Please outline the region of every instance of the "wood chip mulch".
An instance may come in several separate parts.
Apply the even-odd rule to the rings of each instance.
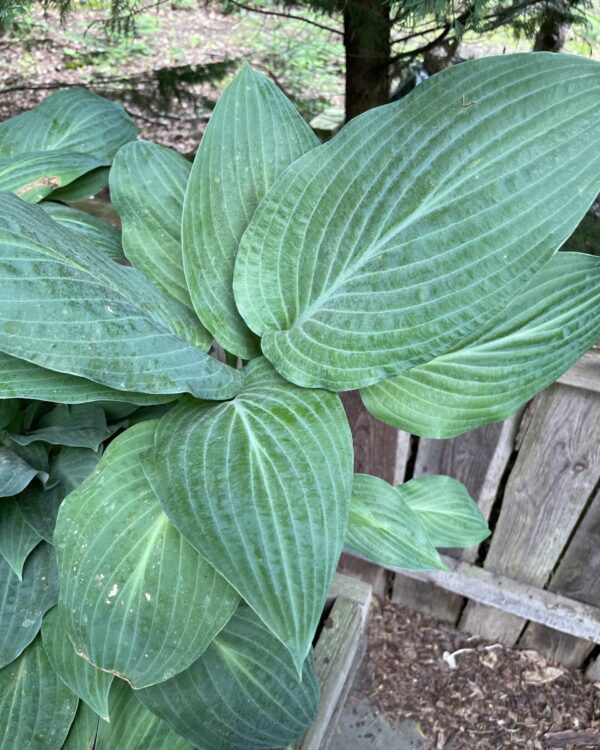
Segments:
[[[502,750],[506,748],[588,750],[600,748],[600,683],[592,683],[579,672],[551,663],[536,651],[511,649],[449,628],[433,618],[404,607],[374,599],[366,660],[371,681],[369,698],[391,722],[411,719],[417,723],[427,745],[433,750]]]

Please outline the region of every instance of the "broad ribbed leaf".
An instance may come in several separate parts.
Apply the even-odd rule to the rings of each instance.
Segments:
[[[26,201],[34,203],[38,202],[51,193],[57,188],[68,184],[82,175],[101,166],[106,163],[92,155],[68,150],[60,150],[51,152],[42,151],[30,153],[20,153],[7,158],[0,159],[0,191],[14,192],[17,196]]]
[[[243,391],[234,400],[218,405],[185,398],[161,419],[156,433],[154,463],[148,474],[162,504],[174,524],[210,563],[234,586],[276,636],[285,644],[300,669],[311,643],[345,537],[353,458],[351,435],[339,396],[323,391],[308,391],[284,382],[263,358],[252,361],[244,370],[245,380]]]
[[[276,182],[258,208],[242,240],[235,269],[234,290],[240,312],[251,329],[262,336],[262,351],[283,376],[300,385],[341,390],[366,386],[452,350],[511,301],[571,233],[600,189],[600,63],[588,59],[550,54],[527,54],[478,59],[453,67],[427,80],[400,102],[377,108],[352,120],[333,140],[300,158]]]
[[[58,675],[72,692],[85,702],[104,720],[109,721],[108,702],[109,691],[113,680],[113,675],[102,671],[96,668],[76,653],[75,648],[68,636],[62,612],[59,607],[54,607],[45,615],[41,630],[43,646],[50,663]]]
[[[0,554],[21,581],[25,561],[31,552],[38,544],[42,538],[27,521],[22,512],[18,496],[0,500]]]
[[[61,750],[94,750],[94,746],[98,725],[98,715],[80,700],[76,714],[64,744]]]
[[[44,472],[40,471],[33,467],[15,451],[0,445],[0,503],[2,498],[15,495],[22,491],[36,476],[43,482],[47,479],[48,475]]]
[[[208,124],[195,159],[185,199],[182,229],[185,273],[195,309],[203,323],[227,350],[245,359],[257,356],[261,352],[256,337],[249,331],[236,308],[232,288],[234,264],[241,238],[258,204],[278,176],[294,161],[318,144],[318,140],[294,107],[274,84],[246,64],[231,85],[223,93]]]
[[[101,400],[119,401],[144,405],[170,402],[174,396],[168,395],[150,394],[116,390],[83,378],[46,369],[35,364],[0,352],[0,398],[15,397],[62,403],[86,403]]]
[[[527,288],[481,332],[451,352],[365,389],[361,392],[366,408],[382,421],[418,435],[439,438],[451,437],[484,424],[507,418],[524,403],[553,382],[593,345],[600,336],[600,258],[572,253],[558,253],[535,276]]]
[[[0,558],[0,590],[3,594],[0,598],[0,667],[10,664],[32,641],[39,631],[43,616],[58,600],[58,578],[56,568],[56,558],[54,548],[50,545],[42,542],[33,551],[25,563],[22,582],[6,562]]]
[[[120,680],[115,680],[110,693],[109,702],[110,723],[100,721],[95,750],[155,750],[193,750],[192,746],[184,739],[173,732],[168,725],[148,710],[138,699],[126,683]]]
[[[42,442],[54,445],[60,445],[97,450],[101,444],[112,432],[107,426],[105,414],[101,407],[96,404],[89,403],[72,405],[59,404],[50,411],[42,416],[36,423],[36,428],[21,435],[15,434],[11,435],[11,439],[19,445],[24,446],[34,442]]]
[[[78,704],[78,699],[59,678],[47,658],[41,643],[41,638],[37,638],[16,661],[0,670],[0,747],[4,750],[59,750],[63,745],[75,716]]]
[[[156,423],[142,422],[122,434],[108,447],[95,472],[66,499],[60,509],[54,538],[57,549],[61,582],[61,602],[69,635],[79,653],[100,668],[125,678],[135,687],[143,687],[167,679],[190,665],[204,650],[234,612],[238,602],[237,594],[179,533],[165,515],[143,473],[140,456],[152,447]]]
[[[63,149],[92,154],[109,163],[120,146],[136,137],[135,125],[120,105],[98,96],[83,88],[72,88],[51,95],[34,109],[0,123],[0,159],[27,152]]]
[[[187,670],[170,680],[141,691],[137,695],[144,704],[196,747],[202,750],[250,750],[285,746],[297,739],[316,716],[319,694],[319,687],[312,668],[312,654],[305,660],[300,681],[285,648],[275,639],[249,607],[242,604],[234,616],[209,647],[206,653]]]
[[[91,198],[108,186],[110,167],[101,167],[87,173],[68,185],[53,192],[52,199],[57,201],[74,202]]]
[[[490,530],[476,503],[469,495],[465,486],[451,477],[435,475],[413,479],[404,484],[396,486],[395,490],[400,497],[411,509],[425,528],[432,544],[437,548],[470,547],[478,544],[490,535]]]
[[[348,531],[345,547],[381,565],[409,569],[423,570],[437,568],[446,569],[431,541],[421,520],[405,501],[401,492],[378,477],[355,473],[350,507]]]
[[[5,399],[0,402],[0,431],[8,426],[9,426],[12,420],[19,410],[20,403],[19,399]]]
[[[21,512],[29,525],[48,542],[53,543],[53,536],[59,507],[66,495],[83,482],[95,468],[101,456],[100,452],[87,449],[64,446],[52,460],[49,480],[45,489],[33,483],[19,494],[17,498]]]
[[[118,229],[90,214],[61,204],[48,201],[41,202],[41,207],[51,218],[90,243],[99,252],[114,260],[120,260],[124,258],[121,242],[121,234]]]
[[[0,299],[0,350],[44,367],[89,378],[120,390],[171,393],[188,391],[206,398],[226,398],[235,394],[241,383],[240,374],[199,350],[209,346],[210,338],[188,309],[162,293],[134,269],[114,263],[48,217],[41,208],[29,205],[8,194],[0,196],[0,265],[2,292]]]
[[[186,305],[192,306],[183,271],[181,239],[181,224],[184,195],[191,168],[190,162],[173,150],[146,141],[136,141],[126,145],[117,153],[110,174],[111,200],[122,221],[124,253],[133,265],[142,271],[165,292]]]

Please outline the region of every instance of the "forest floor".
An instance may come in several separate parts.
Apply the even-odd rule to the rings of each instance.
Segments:
[[[592,683],[579,672],[550,662],[536,651],[511,649],[452,629],[431,617],[407,608],[374,597],[370,620],[368,647],[362,676],[349,698],[346,708],[346,717],[354,710],[365,714],[363,705],[366,700],[384,721],[365,734],[364,749],[384,747],[388,750],[397,750],[392,744],[377,745],[377,733],[387,734],[389,726],[397,729],[400,746],[430,750],[590,750],[600,748],[600,683]]]
[[[152,5],[136,19],[136,35],[110,34],[102,22],[107,16],[108,3],[104,0],[93,0],[85,10],[80,7],[67,16],[63,25],[58,12],[38,8],[0,35],[0,121],[32,107],[57,88],[82,85],[122,102],[139,125],[140,136],[187,153],[195,151],[210,113],[224,85],[228,82],[241,60],[247,60],[270,77],[294,100],[304,116],[311,117],[328,108],[343,109],[343,49],[338,21],[313,12],[310,19],[333,30],[328,31],[294,19],[248,12],[242,9],[225,15],[217,4],[201,4],[194,0],[173,0]],[[485,38],[467,35],[457,54],[464,58],[531,49],[531,42],[517,40],[507,31],[499,31]],[[600,0],[594,0],[590,28],[571,31],[566,50],[600,57]]]

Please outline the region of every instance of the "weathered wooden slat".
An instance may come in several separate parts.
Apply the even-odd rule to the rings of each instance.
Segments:
[[[600,491],[595,497],[569,544],[548,586],[549,590],[593,606],[600,606]],[[577,667],[581,666],[594,647],[593,643],[557,632],[537,623],[531,623],[526,628],[518,643],[520,647],[536,649],[555,661],[568,666]]]
[[[337,567],[337,572],[343,575],[358,578],[371,586],[373,593],[379,596],[385,597],[389,596],[390,591],[394,574],[382,566],[375,564],[344,552],[343,552]]]
[[[559,378],[558,382],[568,385],[585,389],[596,392],[600,392],[600,348],[595,348],[587,353],[566,372]]]
[[[299,750],[326,750],[350,688],[355,672],[363,657],[366,646],[366,636],[371,596],[371,587],[360,580],[336,574],[329,595],[335,599],[330,613],[318,639],[314,655],[314,667],[320,686],[320,699],[318,717],[295,747]]]
[[[363,406],[359,391],[356,390],[340,394],[344,405],[352,432],[355,456],[354,465],[354,472],[373,474],[393,484],[401,483],[404,479],[406,465],[410,449],[410,435],[381,422],[371,415]]]
[[[502,476],[512,452],[519,416],[507,420],[487,425],[449,440],[420,439],[415,465],[414,477],[436,474],[447,474],[464,483],[473,498],[477,500],[484,516],[489,518]],[[464,603],[462,597],[422,584],[419,580],[410,579],[399,574],[394,578],[392,600],[423,611],[451,624],[456,624]],[[471,549],[451,551],[452,555],[473,562],[477,556],[477,546]]]
[[[341,395],[353,436],[354,454],[354,472],[365,473],[377,476],[393,484],[398,484],[404,481],[406,467],[410,451],[410,435],[381,422],[371,415],[363,405],[359,391],[355,390]],[[387,594],[390,575],[382,567],[354,559],[350,561],[342,556],[339,567],[340,572],[356,576],[371,584],[377,594]]]
[[[460,595],[489,608],[499,616],[506,614],[510,616],[517,616],[520,620],[537,622],[565,633],[600,644],[600,608],[587,605],[556,593],[500,575],[471,564],[443,555],[443,559],[450,569],[450,572],[436,571],[418,572],[414,571],[401,571],[406,575],[430,586],[434,585]]]
[[[538,587],[543,587],[548,581],[597,482],[600,469],[600,394],[561,384],[555,384],[542,394],[523,440],[518,457],[507,484],[501,511],[484,565],[487,570]],[[516,643],[526,623],[523,619],[469,602],[459,625],[465,630],[511,645]]]

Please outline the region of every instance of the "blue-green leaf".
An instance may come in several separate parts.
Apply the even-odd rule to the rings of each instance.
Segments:
[[[123,228],[123,247],[126,256],[134,266],[143,272],[166,293],[188,306],[192,306],[183,270],[181,238],[181,225],[184,196],[191,168],[190,162],[173,150],[146,141],[136,141],[126,145],[118,152],[110,173],[111,200],[121,219]]]
[[[482,330],[452,351],[406,371],[401,375],[385,380],[360,391],[366,408],[382,421],[418,435],[439,438],[451,437],[484,424],[507,418],[524,403],[553,382],[593,345],[600,336],[600,257],[561,252],[555,255],[535,276],[526,289]]]
[[[338,396],[324,391],[302,389],[285,382],[262,357],[251,362],[243,371],[246,380],[242,392],[232,401],[216,404],[185,398],[162,418],[156,431],[154,461],[146,471],[166,512],[178,529],[231,584],[290,651],[299,670],[308,652],[346,534],[348,504],[351,489],[353,456],[351,436],[345,414]]]
[[[129,429],[110,444],[93,474],[66,498],[60,509],[54,537],[58,555],[61,584],[61,603],[68,633],[78,652],[96,666],[126,679],[135,687],[143,687],[167,679],[190,665],[204,650],[234,612],[238,602],[237,593],[172,525],[159,504],[142,471],[141,457],[152,447],[156,422],[142,422]]]
[[[21,510],[19,496],[3,499],[0,503],[0,554],[21,581],[24,563],[31,552],[38,544],[42,538],[27,521]]]
[[[3,294],[0,298],[0,351],[50,369],[85,377],[116,389],[158,393],[190,392],[205,398],[226,398],[236,394],[241,384],[241,374],[200,350],[209,346],[211,339],[188,309],[162,293],[134,269],[114,263],[48,217],[41,208],[27,204],[8,194],[0,194],[0,266]]]
[[[172,679],[141,691],[137,695],[144,704],[196,747],[205,750],[252,750],[285,746],[297,739],[315,718],[319,699],[319,687],[312,668],[312,653],[304,663],[300,680],[287,650],[275,639],[249,607],[242,605],[227,625],[210,645],[206,653],[188,669]]]
[[[354,479],[349,518],[348,532],[345,545],[349,550],[357,553],[381,565],[409,569],[424,570],[436,568],[446,569],[431,541],[421,520],[404,499],[402,488],[409,486],[410,482],[396,489],[378,477],[356,473]]]
[[[302,386],[343,390],[367,386],[453,350],[511,302],[572,232],[600,190],[600,62],[551,53],[480,58],[450,68],[424,82],[402,101],[377,108],[351,120],[334,139],[300,158],[281,175],[260,204],[241,243],[235,269],[234,288],[237,305],[248,326],[261,337],[262,351],[284,377]]]
[[[249,331],[236,308],[232,288],[234,264],[241,238],[258,204],[278,176],[294,161],[318,144],[317,138],[290,102],[270,80],[245,65],[232,83],[223,93],[208,124],[195,159],[185,199],[182,230],[185,272],[193,303],[200,319],[225,349],[245,359],[257,356],[261,351],[256,337]]]
[[[95,249],[113,260],[120,260],[124,258],[121,242],[121,233],[114,227],[89,213],[57,203],[50,201],[42,201],[41,207],[51,218],[93,245]]]

